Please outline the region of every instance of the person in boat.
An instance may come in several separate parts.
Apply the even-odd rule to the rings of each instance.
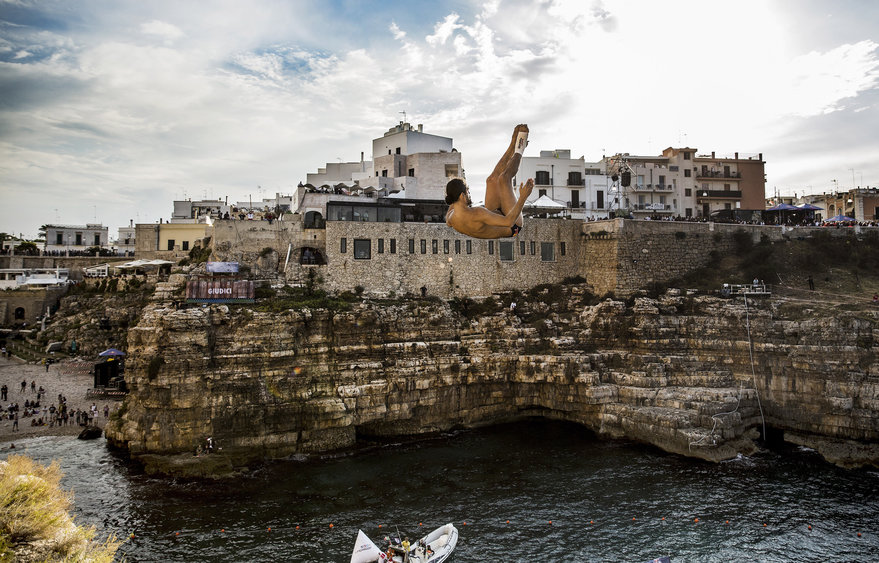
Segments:
[[[409,562],[409,558],[410,544],[408,537],[404,537],[403,541],[402,542],[402,547],[404,551],[404,557],[403,561],[404,563],[408,563]]]
[[[514,193],[512,181],[516,174],[526,145],[529,130],[527,125],[521,124],[514,129],[511,143],[486,181],[486,189],[484,207],[473,207],[468,188],[465,182],[459,178],[453,179],[447,183],[445,201],[450,206],[445,218],[447,225],[461,233],[475,238],[490,239],[516,236],[523,226],[522,210],[527,199],[533,189],[533,179],[529,179],[521,185],[518,200]]]

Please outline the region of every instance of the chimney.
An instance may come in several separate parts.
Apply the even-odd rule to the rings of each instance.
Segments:
[[[738,160],[739,158],[739,153],[737,152],[735,152],[735,159]]]
[[[758,159],[761,161],[763,160],[763,157],[762,153],[759,153]]]
[[[715,157],[715,151],[712,151],[711,154],[711,158],[714,159]]]
[[[418,124],[418,132],[421,133],[423,132],[423,124]]]

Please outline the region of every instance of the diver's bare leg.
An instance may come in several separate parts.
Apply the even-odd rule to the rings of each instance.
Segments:
[[[491,211],[501,209],[504,214],[515,205],[516,199],[512,189],[512,178],[516,175],[521,158],[521,151],[516,151],[516,143],[520,132],[528,133],[527,125],[521,124],[516,126],[509,146],[486,181],[485,208]]]

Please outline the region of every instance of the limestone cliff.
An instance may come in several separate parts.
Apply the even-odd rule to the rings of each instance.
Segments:
[[[657,300],[644,297],[590,304],[584,286],[572,285],[548,289],[511,307],[505,302],[481,314],[441,300],[378,301],[358,300],[347,311],[301,309],[271,313],[244,306],[215,305],[177,309],[159,296],[128,335],[128,377],[131,390],[120,417],[107,426],[107,439],[142,459],[191,451],[210,435],[236,467],[257,460],[352,447],[362,438],[421,434],[536,415],[580,423],[601,435],[639,440],[679,454],[717,461],[752,452],[764,425],[794,442],[815,448],[831,461],[845,466],[879,465],[879,360],[879,312],[837,312],[830,317],[779,300],[748,302],[670,290]]]

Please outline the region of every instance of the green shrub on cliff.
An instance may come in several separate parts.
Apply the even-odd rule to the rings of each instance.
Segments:
[[[77,527],[69,513],[71,506],[71,494],[60,488],[61,472],[56,462],[45,467],[24,456],[12,455],[5,461],[0,461],[0,561],[9,561],[21,559],[52,562],[59,561],[112,562],[120,543],[111,537],[104,543],[94,542],[95,527]]]

